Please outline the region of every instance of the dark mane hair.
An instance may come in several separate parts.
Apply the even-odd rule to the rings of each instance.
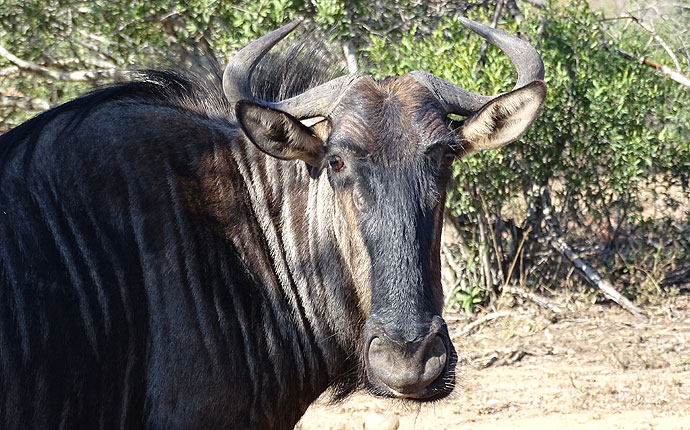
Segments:
[[[201,70],[193,74],[186,75],[176,71],[161,71],[149,70],[133,72],[132,80],[106,86],[44,112],[12,129],[0,137],[0,169],[8,161],[14,149],[27,144],[25,160],[29,157],[45,127],[60,114],[71,113],[66,126],[55,135],[55,139],[77,126],[96,107],[107,102],[121,100],[178,108],[203,117],[235,121],[234,109],[225,98],[222,87],[223,68],[217,67],[213,70]],[[256,68],[252,77],[251,88],[256,97],[271,101],[281,100],[301,93],[342,73],[343,67],[327,44],[323,40],[314,38],[312,34],[304,34],[295,39],[287,49],[268,53]]]

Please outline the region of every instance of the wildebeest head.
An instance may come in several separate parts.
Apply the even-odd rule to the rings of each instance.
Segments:
[[[298,22],[291,23],[259,39],[238,52],[227,67],[224,77],[224,90],[227,98],[236,105],[237,119],[248,138],[268,155],[287,160],[302,160],[310,166],[315,179],[328,181],[332,190],[333,226],[340,250],[352,273],[365,319],[361,345],[367,386],[373,394],[431,401],[443,397],[453,389],[456,355],[441,315],[443,301],[440,277],[440,240],[446,185],[449,179],[453,160],[475,150],[500,147],[520,137],[538,116],[544,100],[543,65],[538,53],[528,44],[513,36],[462,18],[463,23],[504,51],[517,67],[519,78],[514,90],[498,96],[487,96],[471,93],[427,72],[419,71],[378,81],[369,76],[345,75],[285,101],[271,102],[255,99],[249,90],[250,77],[255,66],[271,48],[297,26]],[[467,116],[463,122],[449,120],[450,113]]]

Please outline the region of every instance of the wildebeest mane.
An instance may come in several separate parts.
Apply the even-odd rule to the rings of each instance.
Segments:
[[[128,101],[177,108],[202,117],[223,119],[234,123],[234,108],[225,98],[222,87],[223,69],[219,66],[213,70],[203,69],[187,74],[172,70],[163,71],[147,70],[132,72],[132,80],[105,86],[42,113],[0,136],[0,169],[8,161],[14,149],[21,145],[26,145],[25,162],[29,159],[38,140],[47,125],[59,115],[67,113],[71,115],[65,126],[55,134],[55,140],[77,126],[95,108],[105,103],[115,101]],[[299,94],[342,73],[343,67],[337,60],[333,50],[321,39],[315,39],[310,32],[295,39],[288,48],[278,53],[269,53],[258,65],[252,77],[251,86],[253,94],[257,97],[269,101],[277,101]]]

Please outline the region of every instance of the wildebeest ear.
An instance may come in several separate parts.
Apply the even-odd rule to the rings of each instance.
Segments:
[[[235,107],[236,116],[242,129],[249,139],[260,149],[264,152],[279,159],[290,160],[300,159],[313,166],[320,166],[323,158],[323,141],[308,127],[303,124],[297,119],[285,112],[256,104],[248,101],[239,101]]]
[[[492,149],[503,146],[521,137],[529,128],[541,112],[546,95],[546,87],[543,81],[535,81],[525,86],[502,95],[486,104],[475,114],[464,121],[459,131],[464,144],[466,154],[477,150]]]

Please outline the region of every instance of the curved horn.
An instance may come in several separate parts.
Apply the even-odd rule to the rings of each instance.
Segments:
[[[234,105],[237,101],[245,99],[254,100],[250,88],[251,76],[255,68],[260,61],[271,49],[276,44],[294,30],[301,22],[301,20],[295,20],[272,32],[261,37],[238,51],[230,60],[224,72],[223,79],[223,88],[226,98]]]
[[[247,100],[287,112],[297,118],[309,118],[319,116],[328,116],[335,107],[346,90],[359,77],[355,75],[347,75],[336,78],[291,98],[277,102],[271,102],[255,98],[251,93],[250,84],[253,71],[264,56],[280,41],[290,33],[301,23],[300,19],[293,21],[278,29],[261,37],[243,48],[234,55],[229,62],[224,72],[223,79],[223,87],[225,95],[229,102],[234,105],[241,100]]]
[[[500,30],[483,25],[463,17],[458,17],[461,23],[503,51],[509,58],[516,68],[518,73],[518,79],[514,89],[520,88],[536,80],[544,80],[544,65],[538,52],[528,43],[517,37]],[[454,84],[425,71],[414,71],[409,74],[417,81],[429,89],[438,99],[442,104],[446,112],[467,116],[481,109],[484,105],[498,96],[489,96],[470,92]]]

